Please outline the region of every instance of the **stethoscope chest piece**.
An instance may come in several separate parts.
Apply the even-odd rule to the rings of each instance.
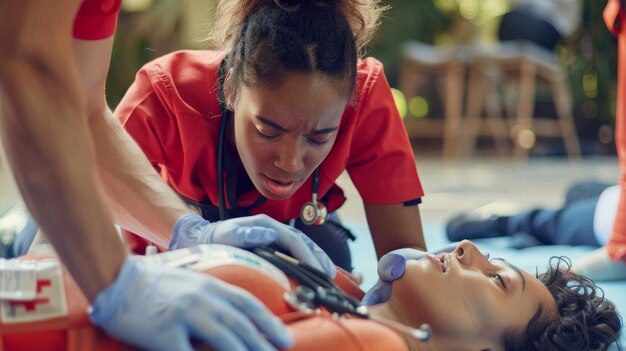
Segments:
[[[318,226],[324,224],[327,218],[328,212],[325,206],[322,203],[315,201],[305,203],[302,207],[300,214],[300,218],[303,223],[307,225],[314,225]]]
[[[302,207],[300,213],[300,218],[302,222],[306,225],[313,225],[317,226],[321,225],[325,223],[327,219],[328,213],[327,209],[324,204],[318,201],[319,168],[316,168],[313,173],[312,178],[312,201],[306,202]]]

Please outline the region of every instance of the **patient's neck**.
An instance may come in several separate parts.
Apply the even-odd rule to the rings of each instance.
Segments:
[[[393,299],[388,300],[390,301],[380,304],[374,305],[369,307],[369,312],[371,316],[391,320],[402,324],[406,326],[413,327],[420,324],[416,324],[416,321],[407,314],[408,309],[404,306]],[[427,344],[405,334],[399,333],[399,334],[404,340],[407,346],[410,351],[414,351],[433,350]]]

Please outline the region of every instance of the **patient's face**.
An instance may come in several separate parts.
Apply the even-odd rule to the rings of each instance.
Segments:
[[[463,241],[452,253],[426,257],[418,261],[409,261],[404,277],[394,284],[393,298],[404,306],[410,320],[419,323],[428,322],[436,335],[454,338],[461,340],[465,338],[472,339],[479,335],[497,341],[505,330],[512,328],[523,330],[541,305],[550,313],[555,313],[555,302],[546,287],[534,277],[501,260],[485,258],[475,245],[468,241]]]

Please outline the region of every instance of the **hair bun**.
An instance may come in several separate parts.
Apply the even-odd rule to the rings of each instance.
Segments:
[[[307,3],[316,7],[329,7],[336,3],[337,0],[273,0],[274,2],[279,8],[290,11],[296,10]]]
[[[274,0],[274,3],[280,8],[289,11],[297,10],[301,5],[302,2],[307,0]]]

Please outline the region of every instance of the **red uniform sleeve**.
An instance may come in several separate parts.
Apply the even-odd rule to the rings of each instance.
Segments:
[[[182,151],[177,133],[178,128],[174,115],[168,102],[159,98],[158,92],[154,89],[150,75],[150,68],[144,67],[138,72],[134,81],[115,110],[115,115],[126,130],[137,143],[152,165],[159,171],[163,165],[168,164],[168,155],[177,152],[181,155]]]
[[[362,86],[359,99],[361,103],[357,107],[358,118],[352,141],[347,169],[352,180],[363,199],[364,203],[379,204],[400,203],[421,198],[424,194],[418,177],[414,155],[405,128],[394,101],[389,84],[385,76],[380,62],[370,59],[372,73],[367,76],[367,80]]]
[[[616,142],[620,165],[620,176],[621,192],[614,224],[612,235],[607,245],[607,252],[612,259],[626,262],[626,112],[625,110],[626,104],[626,33],[623,29],[626,24],[626,17],[622,8],[618,0],[609,0],[605,8],[603,15],[607,26],[618,38],[618,71],[616,113]]]
[[[96,40],[108,38],[114,34],[117,26],[117,16],[121,6],[122,0],[84,0],[75,19],[73,31],[74,38],[84,40]]]
[[[137,74],[135,80],[115,110],[115,114],[119,121],[140,147],[154,167],[161,173],[162,178],[180,194],[185,197],[197,201],[203,201],[210,193],[207,189],[216,189],[216,143],[219,127],[220,115],[216,89],[217,69],[223,56],[222,52],[195,50],[197,51],[178,51],[158,58],[146,64]]]

